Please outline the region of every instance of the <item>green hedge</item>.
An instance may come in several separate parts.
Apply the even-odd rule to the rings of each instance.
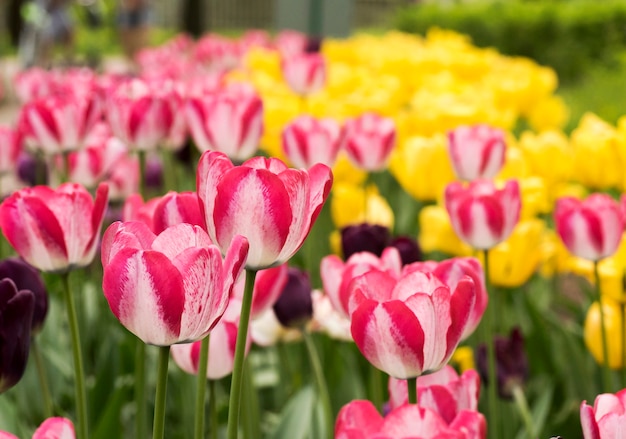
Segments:
[[[577,78],[593,63],[611,64],[615,59],[615,54],[626,48],[626,0],[574,0],[558,2],[526,2],[512,1],[479,1],[446,5],[433,3],[414,5],[400,9],[395,17],[394,26],[402,31],[423,34],[432,26],[455,30],[470,36],[475,44],[481,47],[494,47],[504,54],[530,57],[542,64],[553,66],[562,80],[569,81]]]

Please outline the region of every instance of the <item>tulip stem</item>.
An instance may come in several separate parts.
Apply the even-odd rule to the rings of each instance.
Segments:
[[[500,439],[499,428],[500,423],[499,414],[499,407],[497,393],[497,388],[498,384],[497,380],[496,359],[494,341],[495,319],[495,314],[497,307],[497,298],[493,293],[493,289],[491,285],[489,273],[489,249],[484,250],[484,260],[485,282],[487,292],[489,300],[485,315],[485,324],[486,344],[488,361],[487,394],[488,411],[489,417],[488,421],[489,429],[489,437],[493,439]]]
[[[166,395],[170,350],[170,346],[161,346],[159,349],[159,353],[157,375],[157,382],[154,413],[153,426],[153,439],[164,439]]]
[[[606,331],[605,313],[602,304],[600,279],[599,270],[599,262],[594,260],[594,275],[596,295],[599,305],[600,312],[601,334],[602,343],[603,361],[602,373],[603,381],[603,392],[612,392],[612,377],[609,362],[610,355],[608,349],[608,341]]]
[[[164,170],[164,181],[163,179],[164,187],[164,192],[166,193],[169,191],[178,191],[178,184],[176,172],[176,158],[173,151],[169,150],[163,149],[161,157],[162,159]]]
[[[246,278],[238,331],[237,335],[233,370],[230,393],[227,435],[227,439],[237,439],[241,398],[241,394],[246,345],[248,332],[254,285],[256,276],[256,270],[246,269]]]
[[[61,274],[70,329],[74,364],[75,384],[75,393],[78,424],[76,435],[77,439],[89,439],[88,430],[87,404],[84,372],[82,358],[81,346],[77,316],[74,300],[70,289],[69,276],[69,272]]]
[[[197,374],[197,389],[195,413],[195,439],[200,439],[204,437],[205,400],[207,381],[208,355],[209,349],[209,339],[210,335],[207,335],[201,342],[201,346],[199,356],[199,360]]]
[[[319,355],[314,341],[310,333],[306,329],[302,331],[305,344],[309,355],[315,378],[318,389],[318,393],[322,407],[326,423],[326,437],[332,439],[334,430],[334,420],[329,392],[324,375]]]
[[[31,337],[31,350],[34,358],[41,390],[41,394],[43,401],[43,406],[44,416],[46,419],[52,417],[54,414],[53,404],[49,388],[46,370],[44,366],[43,361],[36,336]]]
[[[147,195],[146,190],[147,192],[146,175],[146,151],[138,150],[137,155],[138,153],[139,167],[139,190],[144,202],[147,201]]]
[[[418,404],[417,383],[417,377],[412,377],[414,378],[407,378],[408,400],[409,404]]]
[[[217,439],[219,426],[218,424],[217,401],[217,394],[216,389],[215,380],[209,380],[209,406],[210,426],[211,426],[209,435],[210,439]]]
[[[383,378],[383,372],[379,369],[371,365],[369,367],[370,374],[369,375],[369,380],[370,394],[372,402],[377,409],[377,410],[381,410],[384,402],[383,395],[381,390]]]
[[[146,420],[147,416],[146,403],[146,376],[145,369],[146,345],[142,340],[138,339],[136,340],[135,359],[135,370],[134,393],[136,411],[135,418],[135,430],[137,438],[147,437],[146,428]]]
[[[531,413],[528,404],[527,400],[523,391],[519,385],[515,385],[512,389],[512,392],[515,403],[524,423],[528,439],[533,439],[537,436],[534,433],[534,427]]]

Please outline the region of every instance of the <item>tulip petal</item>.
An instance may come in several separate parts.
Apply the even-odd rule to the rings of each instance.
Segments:
[[[42,423],[33,435],[32,439],[75,439],[75,434],[74,427],[71,421],[65,418],[56,417],[54,418],[49,418]]]

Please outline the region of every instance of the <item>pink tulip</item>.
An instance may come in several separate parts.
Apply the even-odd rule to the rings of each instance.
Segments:
[[[583,201],[569,197],[558,199],[554,215],[556,229],[563,242],[570,252],[576,256],[589,260],[597,261],[615,253],[620,243],[624,224],[624,218],[619,204],[608,195],[596,193],[589,196]]]
[[[470,313],[470,317],[462,336],[461,340],[467,339],[474,331],[477,327],[484,313],[488,303],[488,297],[485,280],[485,275],[481,264],[477,259],[468,257],[456,257],[439,262],[430,261],[413,263],[405,267],[405,273],[412,271],[424,271],[431,272],[452,290],[456,289],[457,285],[464,277],[468,276],[473,280],[476,292],[476,299],[473,307]]]
[[[163,346],[194,341],[205,337],[219,320],[226,308],[233,286],[245,263],[248,247],[246,240],[239,236],[234,237],[223,261],[219,248],[211,244],[209,237],[200,227],[187,224],[180,224],[169,228],[158,235],[153,234],[146,224],[138,222],[116,222],[107,229],[102,242],[103,292],[113,313],[127,329],[146,343]]]
[[[326,165],[318,164],[307,170],[289,169],[280,159],[255,157],[236,167],[224,153],[207,151],[200,158],[197,174],[197,191],[206,220],[207,230],[212,241],[222,249],[228,248],[234,235],[247,236],[250,247],[246,268],[256,270],[281,264],[291,258],[303,244],[329,193],[332,183],[332,172]]]
[[[520,191],[518,182],[513,180],[507,181],[503,189],[497,189],[492,181],[485,180],[476,180],[465,186],[457,181],[446,186],[445,195],[445,204],[453,227],[457,235],[465,242],[477,249],[489,249],[508,238],[519,220],[521,206]]]
[[[103,123],[96,125],[85,141],[85,147],[81,150],[70,153],[68,160],[69,166],[69,177],[70,181],[80,184],[88,188],[92,188],[109,176],[113,169],[127,154],[127,148],[120,140],[112,136],[107,125]]]
[[[145,202],[140,194],[133,194],[128,196],[123,206],[122,213],[122,222],[141,222],[145,224],[154,232],[154,214],[157,204],[161,201],[161,197],[156,197],[146,201]]]
[[[6,126],[0,126],[0,175],[3,174],[15,171],[18,158],[22,150],[22,145],[21,138],[18,132],[15,130]]]
[[[282,264],[275,267],[264,269],[258,271],[255,280],[251,310],[251,319],[255,319],[272,307],[279,297],[288,280],[288,268],[287,264]],[[244,272],[234,289],[233,296],[243,301],[245,278],[248,274]]]
[[[30,264],[44,272],[58,272],[88,265],[93,260],[98,245],[100,232],[108,200],[108,185],[102,184],[97,188],[95,201],[87,190],[78,184],[66,183],[54,190],[45,186],[39,186],[23,189],[14,193],[0,205],[0,226],[5,236],[20,256]]]
[[[53,73],[47,70],[40,68],[31,68],[18,73],[13,80],[13,84],[17,98],[23,104],[27,103],[33,100],[49,95],[56,86],[55,82],[53,78]]]
[[[394,121],[388,118],[382,117],[374,113],[366,113],[357,118],[346,121],[345,126],[345,149],[350,160],[359,168],[369,171],[380,171],[385,169],[391,153],[396,143],[396,129]]]
[[[370,401],[356,400],[344,406],[338,414],[335,429],[335,439],[403,439],[408,438],[431,439],[483,439],[486,434],[486,422],[480,413],[473,411],[464,411],[455,422],[449,425],[434,411],[412,404],[408,404],[395,408],[383,418]],[[475,426],[480,427],[478,432],[473,431]]]
[[[387,247],[383,252],[380,258],[372,253],[366,252],[361,252],[353,254],[345,263],[338,257],[334,255],[327,256],[322,259],[320,269],[320,273],[324,290],[336,310],[342,315],[347,318],[349,317],[349,303],[351,291],[350,287],[353,280],[357,277],[371,270],[376,269],[389,272],[394,277],[399,278],[402,270],[402,263],[398,249],[391,247]]]
[[[503,131],[484,124],[470,126],[461,126],[448,133],[448,151],[457,178],[466,181],[472,181],[478,179],[493,179],[504,165],[506,144]]]
[[[209,151],[221,151],[236,161],[243,161],[254,155],[259,146],[259,140],[263,131],[263,104],[257,93],[247,87],[239,86],[230,86],[213,93],[208,93],[201,96],[188,98],[186,106],[186,115],[191,134],[200,152]]]
[[[207,34],[197,41],[194,50],[193,56],[196,63],[200,63],[211,71],[227,71],[239,67],[241,62],[242,54],[241,48],[237,41],[215,34]]]
[[[75,432],[73,424],[69,419],[58,417],[46,419],[37,429],[33,434],[32,439],[75,439]],[[20,439],[16,436],[6,432],[0,431],[0,439]]]
[[[626,430],[626,388],[614,394],[601,394],[596,397],[593,407],[589,406],[585,401],[581,404],[580,413],[584,439],[609,439],[620,438]]]
[[[205,220],[200,208],[199,200],[195,192],[169,192],[161,198],[154,207],[153,218],[154,231],[157,235],[170,226],[183,223],[200,226],[201,228],[206,229],[205,224]]]
[[[48,155],[54,155],[65,152],[77,150],[83,147],[88,134],[101,117],[101,107],[95,98],[75,92],[67,92],[65,93],[58,93],[30,101],[22,107],[19,117],[18,128],[27,146]]]
[[[209,340],[209,348],[207,374],[207,378],[213,380],[218,380],[231,374],[234,366],[234,357],[241,310],[241,300],[232,298],[223,316],[211,332]],[[174,360],[181,369],[187,373],[195,375],[198,373],[199,359],[201,341],[197,341],[192,343],[175,345],[170,349]],[[252,339],[248,336],[246,339],[246,353],[249,351]]]
[[[349,305],[352,335],[360,351],[371,364],[396,378],[406,379],[437,371],[447,363],[461,339],[474,305],[476,296],[474,284],[469,276],[460,279],[454,291],[430,272],[405,271],[399,279],[385,272],[372,270],[353,280]]]
[[[274,42],[275,47],[281,55],[286,58],[294,55],[303,53],[307,47],[308,41],[307,35],[301,32],[290,30],[283,30],[276,35]]]
[[[107,119],[115,135],[123,141],[133,150],[150,151],[162,146],[171,149],[176,149],[181,146],[185,138],[185,123],[182,109],[183,101],[173,82],[166,80],[149,82],[138,79],[134,79],[123,82],[110,90],[110,95],[106,105],[106,113]]]
[[[283,129],[282,136],[282,144],[283,150],[290,161],[295,167],[302,168],[308,168],[317,163],[322,163],[330,167],[334,165],[342,145],[342,127],[334,120],[329,118],[323,119],[316,119],[307,115],[303,115],[294,120]]]
[[[298,53],[283,58],[281,67],[283,75],[287,83],[293,92],[302,96],[307,96],[317,92],[325,85],[326,79],[326,64],[324,56],[319,53]]]
[[[109,185],[110,189],[110,199],[116,201],[123,201],[132,194],[136,194],[139,189],[139,159],[134,155],[124,155],[121,159],[117,161],[115,165],[110,172],[106,181]]]
[[[452,366],[446,365],[444,368],[432,374],[420,376],[417,380],[417,388],[420,407],[427,408],[436,412],[449,424],[464,410],[477,411],[480,386],[480,375],[474,370],[467,370],[460,377]],[[390,377],[389,382],[390,406],[392,410],[407,403],[408,397],[407,384],[406,380],[400,380]]]

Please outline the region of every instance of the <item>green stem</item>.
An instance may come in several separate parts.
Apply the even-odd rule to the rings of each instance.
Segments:
[[[144,203],[147,199],[147,195],[146,174],[146,151],[142,150],[137,151],[139,163],[139,187],[140,193],[144,200]]]
[[[491,285],[489,273],[489,250],[484,250],[484,259],[485,281],[489,302],[485,313],[486,337],[486,343],[488,362],[488,383],[487,390],[489,437],[492,439],[499,439],[499,425],[500,421],[499,416],[499,407],[497,393],[497,369],[494,340],[495,324],[495,314],[497,307],[497,298],[493,292]]]
[[[209,406],[210,426],[211,426],[209,434],[210,439],[217,439],[219,426],[218,422],[217,403],[216,380],[209,380]]]
[[[334,425],[334,419],[330,397],[328,389],[321,364],[320,358],[314,341],[311,335],[308,331],[304,330],[302,331],[304,340],[310,359],[313,370],[326,423],[326,437],[329,439],[333,439]]]
[[[600,279],[599,270],[599,262],[594,260],[594,269],[595,291],[597,300],[598,300],[600,312],[601,334],[603,358],[602,376],[603,378],[603,392],[612,392],[612,375],[609,363],[608,341],[606,331],[605,313],[602,304]]]
[[[521,416],[525,426],[527,437],[529,439],[533,439],[536,437],[534,433],[534,426],[531,413],[528,405],[527,400],[523,391],[519,385],[515,385],[512,389],[513,397],[517,408]]]
[[[178,185],[176,171],[176,159],[174,156],[174,152],[163,148],[161,156],[163,164],[164,174],[164,192],[173,191],[178,191]]]
[[[250,362],[244,362],[244,373],[242,393],[243,393],[243,409],[246,416],[242,418],[243,435],[244,439],[256,439],[261,437],[260,424],[259,403],[258,396],[254,387],[252,370]]]
[[[166,395],[170,350],[170,346],[161,346],[159,349],[159,353],[157,375],[157,382],[154,413],[153,428],[153,439],[164,439]]]
[[[405,381],[407,381],[408,397],[408,402],[411,404],[417,404],[418,402],[417,389],[417,377],[413,377],[415,378],[409,378]]]
[[[46,370],[44,366],[43,361],[36,336],[31,337],[31,351],[34,358],[41,390],[41,394],[43,401],[44,415],[46,419],[52,417],[54,414],[53,404],[49,388]]]
[[[207,335],[201,342],[201,346],[199,356],[199,361],[197,373],[197,389],[195,412],[195,439],[202,439],[204,435],[205,399],[205,394],[207,383],[208,354],[209,350],[209,339],[210,335]]]
[[[77,439],[89,439],[88,430],[87,404],[83,364],[78,323],[74,299],[71,293],[69,281],[69,272],[61,274],[70,329],[74,364],[75,382],[75,393],[78,423],[76,431],[76,435]]]
[[[146,345],[142,340],[138,339],[136,340],[135,355],[135,370],[134,393],[136,411],[135,424],[135,430],[137,438],[147,437],[147,421],[146,388],[145,358],[146,356]]]
[[[243,368],[245,357],[245,352],[252,301],[253,291],[256,274],[255,270],[246,269],[246,278],[238,331],[237,335],[233,370],[229,403],[227,439],[237,439],[243,374]]]
[[[369,383],[371,400],[374,405],[378,410],[382,410],[384,402],[383,394],[382,389],[383,383],[383,372],[377,368],[370,364],[369,369]]]

